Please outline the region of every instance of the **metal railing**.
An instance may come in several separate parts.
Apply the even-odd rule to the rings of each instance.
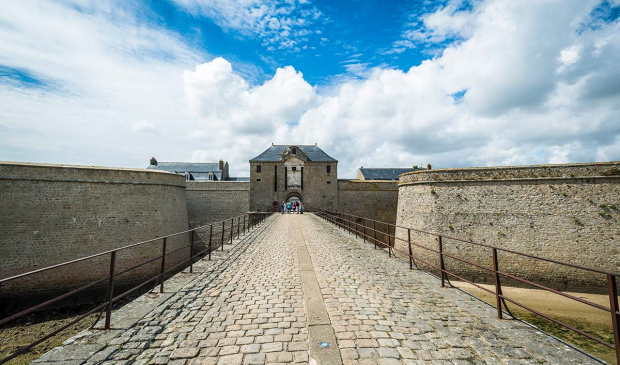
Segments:
[[[113,304],[123,298],[150,284],[154,283],[153,289],[159,284],[160,293],[164,292],[164,284],[167,274],[178,272],[189,267],[189,273],[193,272],[193,265],[198,257],[206,254],[210,260],[214,245],[219,239],[222,250],[224,249],[225,237],[228,222],[230,226],[230,234],[226,241],[232,243],[236,232],[237,238],[261,224],[271,213],[258,213],[246,214],[179,232],[128,245],[99,253],[6,278],[0,279],[0,290],[3,284],[22,278],[74,264],[98,257],[110,255],[109,274],[90,283],[0,320],[0,327],[73,296],[88,289],[93,289],[107,281],[106,298],[104,302],[57,329],[41,337],[28,345],[22,347],[0,360],[0,364],[5,363],[79,322],[90,315],[105,309],[105,329],[111,329],[112,309]],[[162,254],[133,266],[116,272],[117,252],[139,246],[158,241],[162,244]],[[161,260],[159,273],[145,281],[127,290],[120,295],[114,296],[115,278],[121,275],[158,260]],[[208,228],[209,232],[207,248],[195,253],[195,231]],[[168,252],[167,243],[168,239],[188,233],[190,244],[180,247]],[[189,248],[188,258],[166,269],[166,257]],[[221,237],[213,237],[213,227],[221,225]]]
[[[498,319],[503,319],[502,303],[507,312],[511,314],[506,301],[544,318],[554,323],[577,333],[604,346],[615,350],[617,363],[620,364],[620,309],[618,303],[617,280],[620,274],[579,266],[498,247],[462,239],[398,225],[339,212],[327,211],[318,211],[316,215],[346,230],[350,233],[362,236],[365,242],[373,242],[376,248],[380,246],[387,249],[389,256],[398,253],[408,258],[409,268],[413,269],[416,260],[440,272],[440,286],[444,287],[450,276],[459,279],[495,296]],[[571,295],[500,270],[498,252],[503,252],[539,261],[556,264],[605,276],[606,280],[610,306],[608,307]],[[614,337],[613,344],[547,315],[509,297],[502,292],[501,277],[508,278],[555,294],[610,313]],[[493,274],[495,290],[490,290],[446,269],[444,260],[445,256],[464,264],[471,265]],[[445,252],[444,247],[445,239],[489,249],[493,265],[492,267],[467,260]],[[436,249],[411,241],[411,231],[418,233],[435,237],[438,245]],[[433,262],[413,254],[413,246],[437,255],[437,261]],[[395,247],[397,240],[408,246],[408,253]],[[397,229],[401,232],[401,236],[397,235]]]

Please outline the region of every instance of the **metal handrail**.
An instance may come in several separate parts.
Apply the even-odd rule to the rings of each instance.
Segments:
[[[105,302],[75,319],[68,324],[45,335],[33,342],[16,350],[8,356],[0,360],[0,365],[5,363],[30,349],[90,315],[100,310],[106,309],[105,327],[106,330],[111,328],[111,312],[113,303],[155,281],[160,285],[160,294],[164,289],[164,284],[167,274],[184,265],[184,269],[189,267],[190,272],[193,272],[193,264],[196,258],[207,253],[210,261],[213,248],[213,226],[222,224],[222,233],[221,244],[223,250],[225,225],[229,218],[190,229],[136,243],[43,268],[2,279],[0,279],[0,284],[21,278],[72,264],[108,254],[110,255],[110,270],[109,274],[95,281],[12,315],[0,321],[1,326],[58,302],[104,282],[108,280],[107,294]],[[116,253],[126,249],[157,241],[162,239],[162,254],[116,273]],[[161,259],[161,268],[158,274],[118,295],[113,295],[115,277],[122,275],[137,268],[156,261]],[[252,212],[231,218],[230,243],[234,240],[234,220],[237,219],[237,228],[236,237],[240,238],[241,233],[245,234],[261,224],[271,213]],[[209,237],[208,248],[199,252],[194,252],[194,232],[209,227]],[[167,239],[190,232],[190,243],[167,253]],[[188,258],[170,268],[166,268],[166,257],[172,254],[190,247],[190,254]],[[241,230],[241,219],[243,219],[243,230]]]
[[[317,211],[318,216],[357,235],[362,235],[364,239],[373,240],[376,248],[378,244],[387,248],[391,258],[392,251],[398,252],[408,257],[410,269],[413,269],[413,261],[417,260],[439,271],[441,275],[441,287],[445,287],[445,282],[449,276],[455,277],[496,296],[497,318],[503,319],[502,304],[512,316],[505,302],[505,300],[559,325],[573,331],[609,348],[615,349],[617,361],[620,365],[620,314],[616,281],[620,274],[580,266],[493,246],[407,227],[397,225],[340,212],[326,211]],[[542,285],[499,270],[498,251],[501,251],[533,259],[562,265],[599,274],[606,275],[610,306],[606,307]],[[506,296],[502,291],[500,276],[504,276],[592,307],[610,313],[612,318],[611,324],[614,332],[614,344],[609,343],[604,340],[533,309]],[[493,267],[489,267],[448,254],[443,251],[443,239],[447,239],[491,249],[492,251]],[[445,269],[444,256],[494,273],[495,283],[495,291],[490,290]],[[411,231],[436,236],[438,240],[439,248],[434,249],[411,241]],[[438,254],[439,264],[434,264],[413,254],[412,245]],[[395,248],[393,244],[396,240],[406,243],[409,249],[408,253]],[[407,239],[399,238],[396,234],[398,228],[407,230]],[[377,242],[377,234],[382,234],[387,242]],[[376,228],[377,223],[385,226],[387,231],[382,231]],[[358,219],[363,222],[363,231],[358,230]],[[367,229],[373,232],[372,236],[366,234]],[[373,222],[372,228],[367,226],[367,222]],[[391,234],[390,227],[394,227],[394,235]]]

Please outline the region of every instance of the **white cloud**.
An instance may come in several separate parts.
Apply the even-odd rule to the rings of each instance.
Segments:
[[[0,15],[0,63],[3,67],[25,73],[44,83],[44,87],[22,87],[19,78],[0,84],[0,102],[2,113],[0,120],[0,159],[46,162],[143,167],[151,155],[165,154],[175,159],[184,158],[174,143],[180,143],[178,129],[190,128],[192,120],[185,116],[182,74],[185,69],[192,67],[207,55],[193,50],[177,35],[162,28],[138,20],[134,14],[138,11],[123,2],[114,4],[95,1],[63,2],[36,0],[23,0],[4,7]],[[135,136],[140,131],[151,131],[148,135]]]
[[[341,176],[352,176],[358,166],[408,166],[430,162],[436,167],[578,162],[597,160],[619,159],[620,124],[617,120],[620,104],[620,83],[609,85],[604,78],[615,78],[619,71],[613,64],[620,64],[620,35],[617,22],[594,29],[581,30],[596,2],[554,0],[530,3],[501,0],[489,0],[478,3],[467,15],[442,9],[426,18],[435,30],[442,29],[442,35],[458,32],[464,39],[447,47],[441,55],[407,71],[375,68],[361,80],[341,80],[332,96],[313,95],[308,85],[305,99],[320,103],[302,113],[298,123],[286,123],[279,108],[265,112],[258,104],[290,103],[291,99],[271,92],[255,104],[245,101],[253,92],[226,67],[221,69],[212,64],[209,68],[222,76],[230,87],[212,86],[208,104],[224,102],[225,114],[219,114],[220,106],[206,108],[214,112],[201,115],[213,125],[228,123],[228,129],[239,132],[250,156],[258,154],[272,141],[278,143],[317,143],[340,161]],[[297,114],[308,105],[292,98],[299,107],[289,117]],[[449,16],[466,18],[451,26]],[[464,91],[462,100],[455,100],[452,94]],[[560,66],[571,66],[564,73],[556,72]],[[228,151],[234,150],[221,143],[219,147]],[[261,125],[261,133],[253,129],[253,125]],[[290,68],[288,76],[298,75]],[[305,85],[299,78],[294,85]]]
[[[142,120],[137,122],[136,122],[132,125],[131,129],[136,132],[140,133],[149,134],[159,135],[159,132],[157,128],[154,123]]]
[[[223,0],[172,0],[182,8],[194,15],[209,17],[223,29],[236,31],[245,36],[257,36],[263,40],[263,45],[267,46],[269,50],[282,49],[295,49],[296,44],[307,41],[306,35],[310,34],[308,28],[316,24],[322,14],[318,9],[307,1],[255,0],[239,0],[235,1]]]
[[[620,68],[620,21],[586,26],[596,1],[564,0],[533,1],[487,0],[477,2],[471,10],[448,11],[441,9],[425,17],[434,34],[459,35],[459,42],[447,45],[439,55],[405,71],[382,67],[369,70],[353,65],[351,71],[363,71],[359,78],[339,79],[320,92],[291,66],[279,68],[270,80],[252,87],[241,69],[222,58],[213,59],[192,49],[172,32],[136,21],[131,10],[86,2],[89,12],[80,12],[65,3],[29,0],[10,7],[0,15],[0,65],[23,69],[49,83],[49,88],[19,87],[9,83],[0,84],[0,102],[3,112],[0,122],[0,159],[143,167],[150,156],[165,160],[230,161],[233,175],[248,176],[248,161],[272,143],[317,144],[340,161],[340,177],[352,177],[358,166],[408,166],[432,163],[434,167],[473,166],[614,160],[620,159]],[[258,8],[255,16],[262,20],[270,10]],[[462,18],[450,26],[450,16]]]

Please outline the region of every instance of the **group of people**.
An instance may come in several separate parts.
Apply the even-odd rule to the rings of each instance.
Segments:
[[[281,214],[287,213],[288,214],[292,214],[290,213],[297,214],[303,214],[304,208],[303,203],[300,201],[293,201],[285,202],[283,201],[280,207],[281,209]]]

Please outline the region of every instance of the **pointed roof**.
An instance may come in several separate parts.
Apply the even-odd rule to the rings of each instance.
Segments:
[[[277,162],[281,161],[281,155],[291,147],[295,147],[302,151],[308,158],[308,161],[323,162],[336,162],[338,161],[327,154],[316,145],[272,145],[261,154],[250,160],[250,162]]]

